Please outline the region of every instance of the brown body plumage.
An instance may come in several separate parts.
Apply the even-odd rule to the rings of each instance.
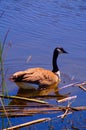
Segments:
[[[59,84],[60,79],[56,74],[51,71],[41,68],[31,68],[29,69],[28,69],[24,71],[20,71],[13,74],[11,79],[15,82],[16,82],[18,86],[23,87],[21,86],[26,85],[23,83],[37,84],[40,86],[48,86],[54,84],[58,82]]]
[[[14,81],[19,87],[23,87],[23,89],[26,85],[24,84],[28,83],[32,84],[36,84],[40,86],[49,86],[57,83],[57,85],[60,81],[60,78],[58,66],[57,66],[56,62],[58,55],[58,54],[62,53],[66,53],[63,48],[55,48],[53,55],[53,69],[52,71],[44,69],[45,68],[32,68],[22,71],[17,72],[15,73],[10,77],[11,81]]]

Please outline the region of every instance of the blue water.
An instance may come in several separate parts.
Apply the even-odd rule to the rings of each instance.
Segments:
[[[69,54],[65,55],[61,55],[58,60],[58,64],[60,69],[62,73],[67,75],[68,77],[76,79],[80,81],[82,81],[86,80],[86,0],[53,0],[0,0],[0,41],[3,42],[5,36],[8,30],[9,30],[8,36],[7,37],[5,46],[4,51],[5,62],[4,62],[7,75],[7,84],[14,86],[16,86],[8,81],[9,76],[16,71],[25,69],[31,67],[43,67],[52,70],[52,64],[51,66],[53,49],[58,46],[60,46],[64,48]],[[84,105],[85,101],[83,99],[83,95],[85,98],[86,94],[82,94],[81,92],[77,91],[82,98],[80,101],[82,101],[78,103]],[[14,89],[10,88],[12,94],[13,93],[14,95]],[[32,57],[30,61],[27,60],[30,55]]]
[[[60,63],[63,67],[62,69],[62,73],[64,70],[67,74],[67,69],[70,75],[71,74],[72,74],[82,79],[85,79],[85,75],[86,57],[85,58],[86,52],[85,53],[86,47],[86,42],[85,44],[86,38],[86,28],[85,30],[86,24],[86,2],[82,0],[82,1],[68,1],[63,0],[59,1],[52,0],[48,1],[35,1],[37,0],[29,1],[25,0],[25,1],[21,0],[16,2],[15,0],[9,1],[11,0],[5,1],[7,0],[1,0],[0,3],[0,14],[4,13],[0,19],[0,32],[1,37],[0,39],[3,40],[4,36],[9,28],[9,32],[7,40],[9,42],[11,42],[12,46],[7,53],[7,60],[15,60],[11,63],[11,67],[14,63],[18,68],[18,64],[15,62],[20,59],[21,61],[25,62],[25,58],[26,58],[30,55],[32,56],[32,60],[31,63],[35,62],[34,65],[35,63],[34,67],[41,64],[41,66],[46,67],[48,66],[49,69],[51,69],[51,65],[50,67],[51,62],[52,52],[55,47],[60,46],[61,46],[66,49],[69,53],[69,55],[64,57]],[[50,65],[45,66],[43,65],[48,64]]]

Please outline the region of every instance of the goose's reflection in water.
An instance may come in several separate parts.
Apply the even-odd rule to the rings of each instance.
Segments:
[[[66,97],[66,95],[61,95],[58,90],[57,84],[54,84],[54,85],[42,88],[35,88],[34,85],[31,89],[31,87],[28,89],[19,89],[16,96],[27,98],[31,98],[43,100],[47,101],[45,100],[55,99],[57,101]],[[34,106],[38,104],[38,103],[26,101],[25,100],[13,99],[10,103],[9,105],[11,105],[22,106],[20,105],[24,106],[24,107],[33,105]],[[39,104],[43,106],[45,104]]]

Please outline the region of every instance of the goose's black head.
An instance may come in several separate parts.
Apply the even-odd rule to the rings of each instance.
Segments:
[[[57,47],[56,49],[55,47],[54,54],[57,55],[64,53],[68,53],[61,47]]]

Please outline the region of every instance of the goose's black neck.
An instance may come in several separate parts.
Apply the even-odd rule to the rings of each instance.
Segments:
[[[55,50],[53,54],[53,58],[52,62],[53,68],[52,72],[54,72],[54,73],[59,71],[59,69],[57,63],[58,54]]]

